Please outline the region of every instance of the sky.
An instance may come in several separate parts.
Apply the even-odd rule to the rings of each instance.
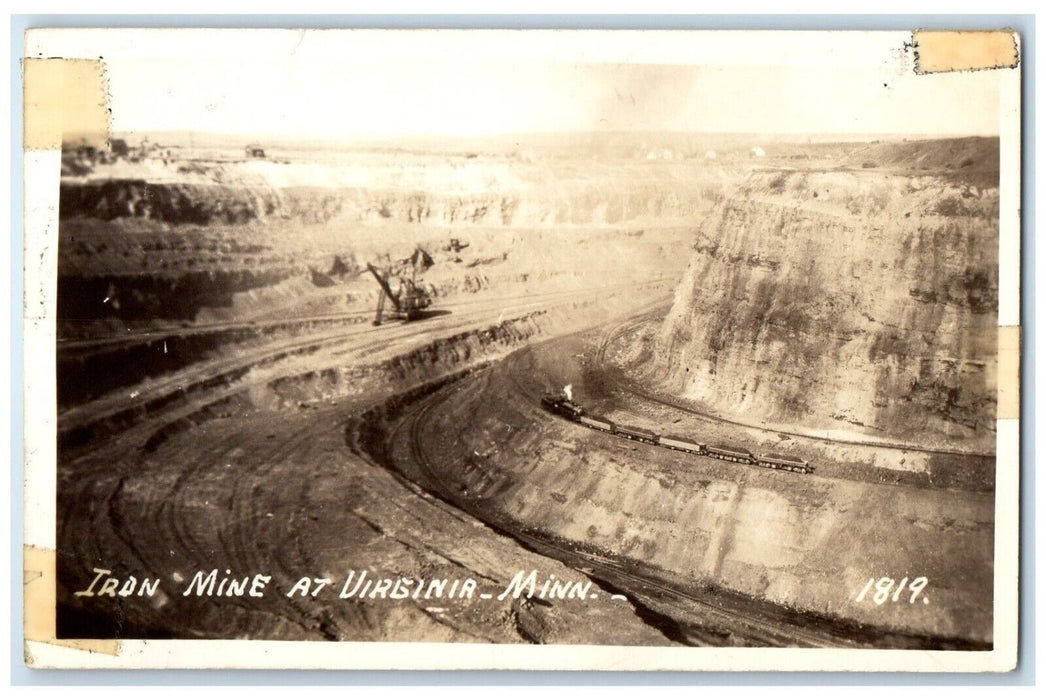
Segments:
[[[27,55],[103,57],[114,131],[187,131],[279,134],[327,139],[371,135],[480,135],[529,132],[674,131],[706,133],[996,135],[999,131],[999,79],[993,71],[916,76],[903,45],[908,33],[668,32],[394,32],[162,30],[49,30],[27,38]]]

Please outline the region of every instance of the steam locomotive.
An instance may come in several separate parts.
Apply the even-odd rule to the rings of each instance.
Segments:
[[[754,454],[745,448],[713,445],[688,438],[661,434],[642,428],[616,423],[605,418],[587,413],[581,405],[564,395],[548,394],[541,399],[542,406],[550,412],[592,429],[616,435],[622,438],[683,452],[737,463],[805,474],[813,473],[814,469],[808,461],[785,455],[773,454]]]

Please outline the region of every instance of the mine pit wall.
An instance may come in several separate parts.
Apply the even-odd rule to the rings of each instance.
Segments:
[[[546,312],[534,312],[484,328],[462,332],[430,342],[410,351],[373,365],[349,367],[334,367],[279,378],[265,385],[270,398],[266,402],[269,407],[279,410],[306,406],[312,402],[323,401],[355,395],[377,382],[396,396],[419,385],[423,386],[502,355],[533,337],[540,335],[549,324]]]
[[[719,193],[718,175],[701,163],[607,165],[588,161],[543,167],[519,163],[432,164],[401,168],[360,165],[313,167],[302,164],[257,163],[129,167],[83,177],[63,177],[60,190],[59,331],[63,337],[91,337],[154,323],[235,320],[265,316],[267,305],[287,304],[275,291],[311,277],[310,286],[341,290],[324,275],[335,255],[351,262],[357,274],[365,261],[409,251],[418,240],[445,246],[452,236],[472,243],[457,262],[438,265],[425,276],[435,295],[468,293],[494,286],[540,291],[571,287],[571,276],[593,278],[606,266],[602,279],[648,274],[665,266],[665,254],[656,255],[650,270],[645,256],[670,248],[672,274],[685,231],[706,212]],[[312,288],[302,303],[321,310]],[[579,241],[586,236],[605,237],[609,243]]]
[[[376,390],[387,396],[396,396],[465,372],[503,357],[534,339],[572,332],[606,320],[628,305],[641,305],[663,298],[667,285],[651,284],[643,288],[608,293],[605,297],[560,304],[550,309],[531,312],[490,325],[448,335],[384,359],[376,358],[370,362],[334,365],[303,372],[282,375],[278,367],[273,370],[275,377],[256,376],[248,370],[242,369],[179,389],[144,406],[129,407],[117,414],[96,419],[83,425],[66,426],[59,435],[59,451],[71,454],[101,437],[127,428],[161,411],[170,411],[177,416],[156,429],[145,443],[149,451],[155,450],[172,436],[207,421],[253,410],[286,411],[313,410],[321,403],[356,397]],[[215,391],[213,400],[201,400],[206,391]]]
[[[326,401],[361,394],[366,388],[361,379],[372,378],[379,383],[384,394],[396,396],[420,386],[439,381],[458,372],[500,359],[529,343],[542,339],[579,331],[608,320],[625,309],[654,303],[668,293],[668,281],[631,289],[612,291],[600,298],[560,303],[547,309],[528,313],[487,326],[457,333],[439,338],[387,359],[361,365],[336,366],[278,377],[258,388],[254,395],[269,408],[287,410],[316,401]]]
[[[424,439],[443,448],[444,475],[457,480],[468,497],[503,521],[634,563],[638,568],[693,588],[710,585],[820,616],[928,638],[964,640],[975,645],[989,645],[992,639],[994,504],[992,494],[893,486],[788,474],[675,453],[666,458],[664,449],[625,442],[555,418],[535,407],[492,403],[487,391],[457,392],[451,410],[437,410]],[[862,604],[854,601],[869,578],[927,576],[926,603],[902,593],[899,602],[876,605],[868,594]],[[468,431],[460,429],[462,415],[478,416]]]
[[[136,344],[104,346],[95,351],[62,353],[60,346],[57,363],[59,378],[57,399],[60,410],[102,396],[118,387],[131,386],[146,379],[177,371],[233,345],[241,351],[280,339],[294,338],[311,332],[370,323],[370,315],[345,318],[320,318],[303,321],[288,321],[267,326],[250,325],[207,333],[187,333],[175,331],[170,334],[148,339]]]
[[[104,220],[123,219],[148,219],[174,224],[238,224],[269,220],[288,220],[311,224],[343,222],[453,225],[522,226],[617,224],[638,220],[687,221],[703,211],[718,194],[718,186],[700,179],[644,178],[641,171],[633,178],[614,176],[550,185],[545,181],[514,183],[510,186],[488,186],[453,192],[377,185],[373,187],[275,186],[266,182],[219,184],[204,182],[148,182],[144,180],[63,181],[60,190],[60,218],[79,216]]]
[[[643,376],[669,391],[728,414],[823,430],[840,429],[931,445],[994,451],[998,284],[998,190],[954,183],[933,176],[911,177],[873,172],[765,172],[752,175],[707,218],[694,245],[691,260],[657,340],[654,362]]]
[[[154,452],[171,438],[208,421],[258,410],[280,412],[313,410],[325,402],[354,397],[377,390],[391,392],[396,399],[415,398],[508,352],[552,324],[543,319],[545,312],[537,312],[504,321],[490,327],[463,332],[439,339],[383,361],[370,364],[332,367],[279,377],[266,382],[251,382],[241,373],[222,378],[228,384],[226,392],[219,391],[219,396],[168,422],[152,432],[143,445],[145,452]],[[123,428],[148,414],[147,408],[132,416],[124,417]],[[185,392],[179,392],[162,406],[177,409],[178,399],[185,399]],[[236,385],[242,379],[246,379],[246,388]],[[79,429],[100,431],[94,425]]]

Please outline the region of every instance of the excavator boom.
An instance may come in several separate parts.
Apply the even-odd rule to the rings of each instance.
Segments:
[[[367,263],[367,267],[381,287],[384,294],[392,303],[396,311],[401,311],[400,301],[397,295],[393,293],[387,281],[371,263]]]

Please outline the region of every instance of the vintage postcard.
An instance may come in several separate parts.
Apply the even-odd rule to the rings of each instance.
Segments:
[[[25,658],[32,667],[1007,671],[1017,663],[1021,37],[1012,32],[788,32],[216,30],[38,29],[25,35]]]

